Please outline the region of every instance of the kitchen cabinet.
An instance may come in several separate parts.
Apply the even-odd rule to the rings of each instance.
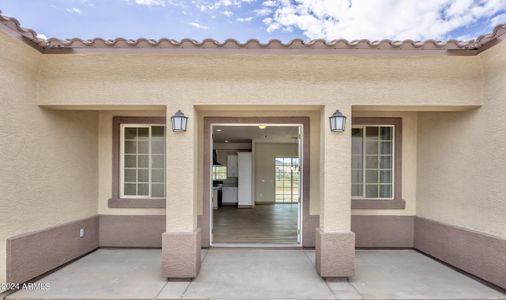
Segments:
[[[236,155],[231,155],[227,156],[227,177],[238,177],[238,156]]]
[[[238,200],[238,188],[236,187],[225,187],[225,185],[222,189],[222,202],[224,205],[231,204],[237,204]]]

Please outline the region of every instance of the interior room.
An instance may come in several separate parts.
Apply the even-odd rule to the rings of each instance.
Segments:
[[[251,125],[235,125],[217,124],[212,127],[213,132],[212,171],[212,235],[211,239],[213,244],[269,244],[298,245],[300,241],[300,220],[301,170],[299,147],[301,138],[299,126],[257,124]]]

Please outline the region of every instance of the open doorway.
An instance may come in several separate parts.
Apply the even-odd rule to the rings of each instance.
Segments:
[[[227,124],[213,123],[210,129],[212,133],[211,143],[212,151],[211,172],[210,231],[211,246],[254,246],[258,245],[297,246],[301,244],[302,180],[302,154],[303,124]]]

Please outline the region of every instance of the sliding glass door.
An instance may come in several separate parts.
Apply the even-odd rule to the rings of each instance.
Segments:
[[[299,200],[299,157],[275,157],[275,203],[297,203]]]

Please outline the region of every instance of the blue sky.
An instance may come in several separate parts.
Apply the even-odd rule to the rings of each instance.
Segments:
[[[372,40],[389,39],[399,40],[406,39],[420,40],[431,39],[441,40],[456,39],[471,39],[481,34],[488,33],[498,24],[506,23],[506,0],[257,0],[0,0],[0,9],[4,15],[15,17],[26,27],[31,28],[47,37],[70,38],[74,37],[87,38],[101,37],[106,38],[122,37],[127,38],[136,38],[143,37],[156,39],[164,37],[174,39],[190,38],[198,40],[212,38],[222,41],[228,38],[234,38],[243,42],[254,37],[264,42],[271,39],[279,39],[285,42],[295,38],[310,39],[321,38],[329,40],[340,38],[351,40],[364,38]]]

